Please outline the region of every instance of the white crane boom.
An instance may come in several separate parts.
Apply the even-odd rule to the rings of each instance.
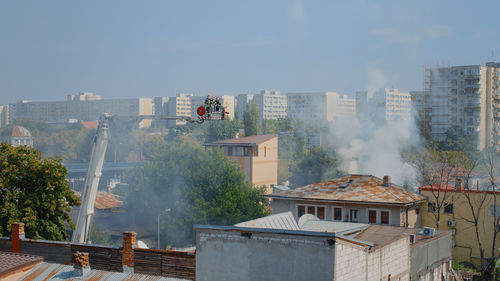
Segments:
[[[139,121],[146,119],[159,120],[185,120],[191,123],[196,122],[200,123],[204,120],[192,120],[191,117],[185,116],[177,116],[151,115],[129,116],[115,116],[110,114],[104,113],[100,118],[98,122],[98,127],[95,136],[93,140],[91,153],[84,185],[84,190],[81,197],[81,201],[82,203],[79,212],[75,231],[73,232],[72,239],[72,243],[86,243],[88,240],[89,229],[91,218],[94,213],[94,206],[103,164],[109,138],[109,121],[112,119]]]

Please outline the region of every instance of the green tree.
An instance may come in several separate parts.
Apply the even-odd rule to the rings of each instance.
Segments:
[[[474,152],[477,150],[470,136],[465,134],[461,127],[454,126],[447,130],[445,140],[439,143],[440,150],[461,151],[459,152],[470,153]]]
[[[67,240],[66,223],[75,228],[69,215],[72,206],[76,206],[80,204],[79,200],[74,194],[65,178],[67,171],[58,158],[43,158],[40,152],[35,149],[26,146],[14,147],[3,142],[0,146],[0,236],[9,236],[11,224],[15,222],[24,222],[26,236],[32,238],[54,240]]]
[[[335,158],[320,147],[313,147],[306,150],[304,157],[295,165],[291,168],[292,174],[290,179],[291,185],[295,187],[302,186],[313,183],[320,182],[339,175],[341,173],[337,169],[338,164]]]
[[[232,224],[266,215],[266,201],[263,188],[253,188],[235,163],[224,157],[221,151],[207,151],[198,143],[186,137],[181,137],[163,146],[163,150],[151,155],[142,168],[131,171],[127,176],[130,190],[125,202],[126,208],[137,213],[139,220],[156,227],[156,218],[161,211],[170,208],[171,212],[165,214],[162,218],[162,234],[161,241],[168,244],[183,245],[194,242],[193,224]]]
[[[211,143],[216,141],[235,138],[239,128],[239,122],[235,120],[226,120],[221,121],[207,122],[204,123],[205,137],[205,143]]]
[[[245,131],[245,136],[249,136],[258,135],[261,133],[261,128],[259,112],[259,107],[257,103],[253,101],[252,101],[247,104],[247,109],[244,114],[243,118],[243,122]]]

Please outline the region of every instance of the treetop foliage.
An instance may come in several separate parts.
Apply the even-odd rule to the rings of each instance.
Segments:
[[[38,239],[67,240],[66,225],[74,226],[69,215],[72,206],[78,206],[80,202],[71,189],[65,178],[67,171],[58,158],[43,158],[40,152],[33,148],[25,146],[14,147],[3,142],[0,147],[0,236],[9,236],[12,222],[21,222],[25,223],[25,232],[27,237]]]

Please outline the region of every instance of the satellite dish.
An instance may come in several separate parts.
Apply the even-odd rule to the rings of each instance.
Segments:
[[[146,243],[140,240],[138,240],[137,245],[138,248],[150,249],[149,248]]]

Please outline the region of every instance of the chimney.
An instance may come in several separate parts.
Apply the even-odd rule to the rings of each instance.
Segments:
[[[455,180],[455,189],[457,190],[461,190],[462,181],[460,177],[459,179],[458,176]]]
[[[77,251],[76,253],[73,253],[73,265],[74,271],[73,271],[76,277],[84,277],[90,273],[89,256],[90,255],[86,252],[81,252]]]
[[[390,187],[391,181],[391,177],[387,175],[386,174],[383,178],[383,186],[388,187]]]
[[[25,239],[24,224],[25,223],[13,223],[12,225],[11,232],[11,236],[12,252],[15,253],[20,253],[20,240]]]
[[[123,235],[123,239],[122,260],[123,272],[126,273],[134,273],[134,252],[133,248],[135,248],[137,244],[136,241],[136,233],[134,232],[124,232]]]

